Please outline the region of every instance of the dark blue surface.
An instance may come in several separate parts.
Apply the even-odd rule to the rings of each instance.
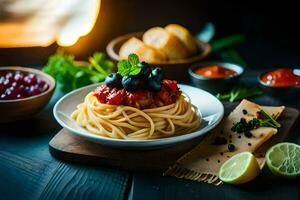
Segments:
[[[139,174],[99,167],[87,166],[76,164],[64,163],[53,158],[48,151],[48,142],[61,128],[56,122],[53,117],[52,108],[54,104],[62,94],[57,91],[51,101],[42,113],[27,121],[4,124],[0,124],[0,199],[114,199],[132,199],[136,200],[145,199],[258,199],[300,199],[300,185],[299,179],[295,180],[290,180],[280,179],[274,176],[265,168],[262,174],[253,182],[240,186],[222,185],[218,187],[204,183],[201,183],[169,177],[156,176],[145,174]],[[285,105],[300,108],[300,103],[299,99],[288,99],[283,102],[277,99],[265,95],[254,99],[256,102],[267,105]],[[255,85],[258,71],[248,71],[243,78],[243,81],[251,85]],[[297,125],[288,138],[289,141],[300,143],[300,124],[298,120]]]
[[[54,104],[62,94],[56,91],[51,101],[42,113],[27,121],[17,122],[6,124],[0,124],[0,199],[94,199],[124,199],[126,195],[126,187],[128,183],[129,174],[127,172],[105,168],[64,163],[53,158],[50,154],[48,148],[48,144],[51,139],[61,128],[56,122],[53,117],[52,110]]]
[[[266,166],[265,166],[261,174],[252,182],[242,185],[234,186],[225,184],[218,186],[210,185],[206,183],[195,182],[187,180],[177,179],[173,177],[149,176],[142,174],[135,174],[133,180],[133,185],[129,196],[131,200],[148,199],[225,199],[234,199],[238,200],[245,199],[285,199],[292,200],[300,199],[300,178],[293,180],[287,180],[276,177],[270,173]],[[300,99],[287,98],[286,100],[279,100],[267,95],[263,95],[252,99],[254,101],[263,105],[283,105],[293,107],[300,109]],[[261,71],[247,71],[242,80],[243,82],[253,86],[257,85],[256,77]],[[300,124],[298,119],[294,128],[289,135],[288,139],[286,140],[300,144]]]

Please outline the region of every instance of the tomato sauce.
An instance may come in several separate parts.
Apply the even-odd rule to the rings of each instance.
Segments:
[[[122,105],[134,107],[140,109],[144,109],[158,107],[168,105],[176,102],[179,97],[181,93],[176,81],[172,80],[166,80],[166,79],[162,81],[162,87],[160,91],[156,92],[152,92],[148,90],[144,89],[140,89],[132,92],[129,92],[124,89],[112,87],[110,87],[105,84],[99,87],[94,91],[94,95],[100,103],[112,105]]]
[[[237,74],[237,72],[233,70],[220,66],[216,65],[212,65],[214,66],[208,66],[199,68],[194,71],[196,74],[209,78],[221,78],[233,76]]]
[[[269,72],[265,73],[261,78],[261,80],[265,83],[273,86],[282,87],[287,86],[300,85],[300,76],[293,73],[293,70],[289,69],[283,69],[282,68]]]

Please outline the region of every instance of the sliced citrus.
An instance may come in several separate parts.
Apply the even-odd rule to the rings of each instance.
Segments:
[[[292,178],[300,176],[300,146],[296,144],[290,143],[279,143],[270,148],[267,152],[265,158],[266,158],[266,162],[271,172],[276,175],[283,177]]]
[[[240,184],[245,183],[252,180],[253,179],[260,173],[260,168],[258,163],[254,156],[251,153],[247,152],[243,152],[236,155],[232,157],[223,164],[220,169],[219,174],[219,178],[224,182],[234,184]]]

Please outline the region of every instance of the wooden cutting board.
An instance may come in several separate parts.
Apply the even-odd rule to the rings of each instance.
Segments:
[[[173,165],[177,159],[197,145],[202,138],[198,138],[175,146],[162,149],[150,150],[131,150],[115,149],[91,142],[70,133],[65,129],[63,129],[49,142],[49,148],[52,155],[57,158],[64,161],[97,165],[133,171],[141,171],[151,173],[161,173],[166,170],[169,166]],[[276,135],[271,138],[266,144],[261,147],[268,148],[275,143],[282,141],[287,137],[293,125],[298,118],[299,112],[297,109],[287,107],[278,120],[282,126]],[[234,109],[237,104],[225,104],[225,113],[228,113]]]

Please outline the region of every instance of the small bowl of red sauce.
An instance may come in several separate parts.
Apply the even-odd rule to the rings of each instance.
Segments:
[[[26,119],[31,117],[38,113],[49,101],[55,88],[55,81],[52,77],[45,73],[39,70],[31,68],[10,66],[8,67],[0,67],[0,122],[7,122]]]
[[[299,69],[278,68],[278,69],[270,71],[265,72],[259,75],[258,78],[259,83],[261,88],[270,94],[281,98],[288,98],[292,96],[299,96],[300,98],[300,69]]]
[[[189,68],[189,73],[191,80],[193,84],[200,88],[208,91],[213,93],[224,92],[232,88],[239,80],[241,76],[244,72],[244,69],[240,66],[236,64],[225,62],[202,62],[194,65]]]

